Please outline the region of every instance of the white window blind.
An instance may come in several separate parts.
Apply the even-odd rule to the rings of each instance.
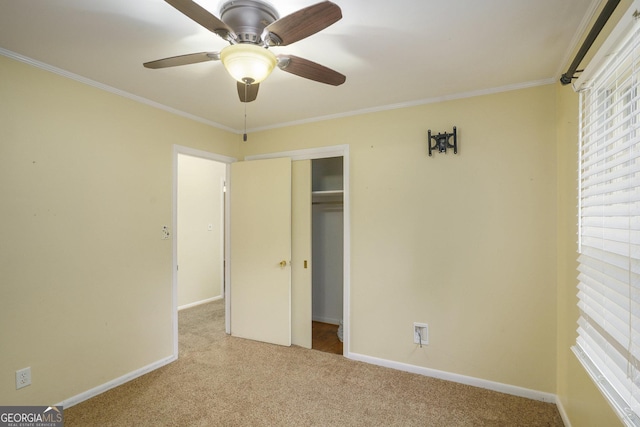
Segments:
[[[640,426],[640,128],[639,80],[640,76],[640,27],[636,22],[614,51],[593,75],[580,94],[581,109],[580,114],[579,261],[578,292],[580,315],[578,323],[578,337],[573,350],[603,393],[627,425]]]

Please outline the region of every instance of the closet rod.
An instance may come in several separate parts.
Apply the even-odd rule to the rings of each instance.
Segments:
[[[605,25],[620,1],[621,0],[608,0],[608,1],[601,12],[594,25],[588,34],[581,47],[566,73],[561,76],[560,81],[563,85],[567,85],[571,83],[573,79],[578,67],[584,58],[586,54],[596,39],[602,29]]]

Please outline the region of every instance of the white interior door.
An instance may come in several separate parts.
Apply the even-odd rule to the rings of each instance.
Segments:
[[[287,346],[291,345],[291,164],[290,157],[273,159],[239,162],[231,164],[230,183],[230,287],[231,335],[240,337]]]
[[[292,161],[292,259],[291,263],[292,289],[292,344],[308,348],[312,348],[312,267],[311,263],[312,245],[311,239],[312,209],[311,191],[312,187],[311,160]]]

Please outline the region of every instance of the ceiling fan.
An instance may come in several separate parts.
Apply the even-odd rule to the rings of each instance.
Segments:
[[[214,60],[221,60],[229,73],[237,82],[238,94],[241,102],[250,102],[256,99],[260,82],[267,78],[275,66],[286,72],[322,83],[337,86],[345,82],[345,76],[329,68],[306,59],[291,55],[276,55],[268,49],[274,46],[286,46],[316,33],[343,18],[340,7],[330,1],[324,1],[307,7],[281,18],[273,6],[261,0],[228,0],[221,6],[219,19],[192,0],[164,0],[169,4],[197,23],[231,43],[219,52],[202,52],[171,57],[144,63],[144,67],[154,69],[184,65]]]

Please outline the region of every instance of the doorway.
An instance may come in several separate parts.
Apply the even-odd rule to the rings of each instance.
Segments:
[[[340,312],[342,320],[343,353],[344,357],[351,357],[349,349],[350,335],[350,261],[350,229],[349,164],[349,145],[339,145],[316,148],[248,156],[243,160],[255,160],[288,157],[293,162],[304,160],[311,160],[331,158],[340,158],[342,162],[342,188],[340,195],[342,202],[342,242],[341,246],[342,254],[342,267],[338,272],[342,277],[342,303]],[[337,197],[337,194],[330,195],[320,190],[313,194],[313,198],[326,196]],[[312,323],[312,315],[307,318],[309,332],[311,335]],[[293,300],[292,305],[292,310],[297,302]]]
[[[224,292],[224,190],[226,170],[226,164],[213,160],[182,154],[178,154],[178,176],[177,227],[175,231],[177,241],[178,311],[223,298]]]
[[[182,146],[174,146],[173,161],[174,167],[173,172],[173,296],[174,356],[178,357],[178,311],[225,298],[226,277],[225,270],[225,261],[227,250],[226,237],[228,233],[225,220],[227,207],[225,187],[228,166],[234,159]]]

